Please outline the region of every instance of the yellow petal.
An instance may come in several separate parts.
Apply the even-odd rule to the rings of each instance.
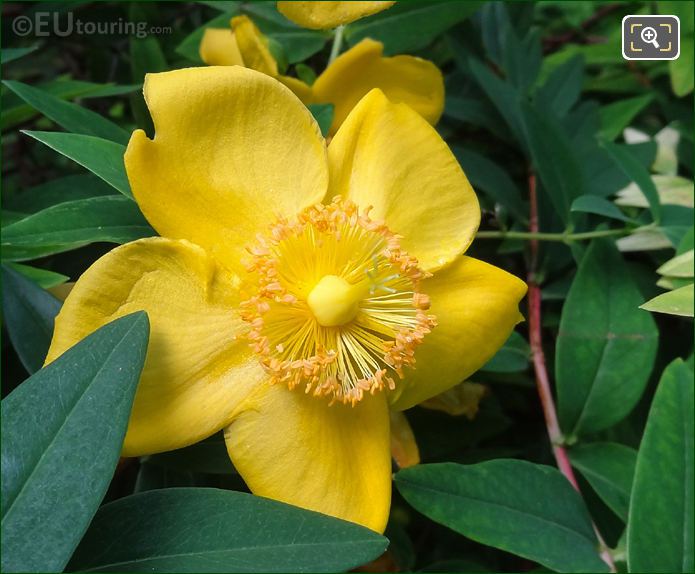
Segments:
[[[231,26],[245,66],[276,78],[278,74],[278,66],[268,47],[268,42],[254,23],[245,15],[233,17],[231,20]]]
[[[229,454],[235,466],[253,493],[361,524],[382,533],[389,515],[391,484],[391,464],[389,450],[389,415],[383,395],[369,396],[354,407],[342,404],[328,405],[327,400],[307,395],[300,390],[290,391],[283,385],[270,385],[247,399],[246,410],[224,431]]]
[[[225,29],[218,29],[208,28],[205,31],[199,47],[199,53],[202,60],[209,65],[224,65],[228,66],[235,65],[244,65],[242,57],[234,35],[229,28]]]
[[[383,57],[383,43],[366,39],[338,57],[316,80],[313,86],[314,101],[318,103],[332,103],[335,107],[330,134],[333,135],[355,105],[373,88],[379,88],[394,103],[406,103],[433,125],[440,119],[444,105],[444,83],[442,73],[433,63],[423,59],[407,55],[401,55],[393,57]]]
[[[478,260],[464,256],[422,283],[422,291],[431,297],[431,313],[436,316],[438,324],[415,351],[415,368],[406,372],[405,380],[397,381],[396,389],[390,397],[391,407],[397,410],[407,409],[454,386],[472,374],[487,362],[506,341],[514,327],[522,318],[517,306],[528,288],[523,281],[503,270]]]
[[[421,403],[420,406],[433,410],[443,411],[452,416],[464,415],[468,420],[473,420],[477,414],[480,402],[487,393],[489,389],[484,385],[468,381],[463,382]]]
[[[406,417],[402,412],[396,411],[390,411],[391,431],[391,454],[399,468],[405,468],[419,464],[420,460],[419,449],[412,429]]]
[[[146,76],[144,91],[155,125],[156,137],[150,141],[141,129],[133,133],[125,155],[126,168],[134,195],[145,216],[160,234],[167,237],[188,239],[212,252],[217,259],[233,269],[240,269],[239,260],[246,255],[244,247],[280,215],[292,216],[305,207],[322,201],[328,180],[324,141],[317,124],[305,106],[283,85],[266,75],[237,66],[193,68]]]
[[[47,362],[51,362],[66,350],[99,327],[121,316],[140,310],[148,312],[151,329],[146,362],[137,391],[124,446],[124,456],[133,456],[165,451],[192,444],[221,429],[229,422],[249,390],[265,377],[246,341],[237,337],[241,330],[241,321],[235,313],[239,298],[235,286],[236,280],[199,247],[188,242],[159,238],[148,238],[118,247],[95,262],[79,279],[67,298],[57,318]]]
[[[417,258],[424,269],[431,270],[444,266],[465,250],[472,240],[480,221],[480,211],[477,198],[465,175],[451,151],[431,125],[407,105],[391,103],[380,90],[375,89],[362,99],[350,114],[330,143],[328,151],[331,180],[329,194],[346,196],[362,207],[373,206],[371,218],[384,220],[391,230],[403,236],[402,247]]]
[[[289,76],[279,75],[278,80],[290,89],[305,105],[313,102],[313,94],[312,87],[300,80]]]
[[[280,12],[289,19],[304,28],[317,29],[333,28],[379,12],[392,6],[396,1],[277,1],[277,7]]]

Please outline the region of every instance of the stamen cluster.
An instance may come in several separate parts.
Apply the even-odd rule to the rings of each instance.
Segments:
[[[257,292],[242,304],[242,318],[251,326],[248,335],[252,346],[274,383],[287,384],[290,389],[303,385],[305,392],[354,405],[363,398],[365,391],[373,394],[385,388],[395,389],[394,373],[403,378],[403,367],[413,367],[415,349],[436,324],[435,318],[427,313],[430,298],[419,291],[420,282],[428,275],[419,268],[417,260],[400,248],[400,237],[390,231],[385,224],[371,220],[367,209],[360,212],[355,203],[337,197],[330,205],[319,204],[302,211],[293,222],[281,217],[248,251],[253,257],[247,267],[257,283]],[[307,304],[307,298],[313,287],[326,275],[339,276],[351,285],[358,303],[355,317],[344,325],[326,327],[319,323]]]

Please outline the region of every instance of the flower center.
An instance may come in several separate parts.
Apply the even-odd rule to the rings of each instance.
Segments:
[[[329,205],[318,204],[303,211],[293,223],[281,218],[249,251],[253,258],[248,267],[258,285],[256,293],[242,304],[242,318],[250,324],[249,338],[272,382],[287,384],[291,389],[303,384],[305,392],[354,405],[363,398],[365,392],[374,393],[385,388],[395,389],[394,374],[403,377],[403,367],[414,367],[414,349],[435,325],[434,317],[426,314],[430,299],[419,291],[420,281],[427,275],[418,267],[416,259],[408,255],[400,248],[399,238],[384,225],[373,221],[349,201],[338,199]]]
[[[361,291],[360,287],[353,286],[341,277],[334,275],[325,275],[316,285],[307,296],[307,303],[318,323],[325,327],[333,327],[343,325],[353,320],[357,314],[361,298]]]

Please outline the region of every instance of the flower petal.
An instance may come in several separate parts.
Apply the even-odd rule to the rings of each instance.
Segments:
[[[373,206],[371,217],[384,220],[391,230],[403,236],[402,247],[417,258],[424,269],[431,270],[442,267],[464,252],[472,240],[480,221],[480,211],[477,198],[465,175],[451,151],[431,125],[407,105],[391,103],[380,90],[375,89],[362,99],[349,115],[329,145],[328,154],[331,179],[329,194],[347,197],[362,207]]]
[[[278,66],[267,45],[267,40],[261,33],[253,21],[246,16],[242,15],[231,18],[231,26],[245,66],[276,78],[278,74]]]
[[[391,102],[398,103],[406,103],[433,125],[439,120],[444,108],[444,83],[442,73],[432,62],[408,55],[401,55],[393,57],[383,57],[383,43],[366,39],[341,55],[317,78],[312,88],[315,103],[331,103],[335,105],[330,134],[333,135],[355,105],[373,88],[380,88]]]
[[[333,28],[376,13],[391,7],[396,2],[395,1],[277,1],[277,9],[289,19],[304,28],[317,29]]]
[[[464,256],[422,283],[422,291],[431,297],[431,311],[437,318],[438,325],[427,335],[415,354],[415,368],[407,372],[404,380],[396,382],[396,390],[390,395],[391,409],[402,410],[409,408],[452,387],[469,376],[485,364],[504,343],[517,323],[523,319],[518,309],[518,304],[525,294],[528,287],[523,281],[503,270],[478,260]]]
[[[391,480],[388,410],[383,396],[369,396],[354,407],[342,404],[328,405],[327,400],[272,384],[247,399],[246,410],[224,431],[229,456],[253,493],[358,523],[381,533],[384,529],[389,515]]]
[[[230,29],[219,29],[209,28],[205,30],[199,48],[199,53],[202,60],[209,65],[223,65],[227,66],[236,65],[244,65],[242,57],[234,35]]]
[[[299,79],[283,75],[279,75],[277,79],[291,90],[305,105],[313,102],[313,96],[312,87]]]
[[[141,129],[133,133],[125,155],[127,173],[137,202],[150,223],[165,237],[187,239],[203,247],[231,269],[240,269],[240,258],[245,256],[244,247],[280,215],[292,216],[307,206],[322,201],[328,180],[324,141],[318,126],[308,110],[288,89],[267,75],[237,66],[193,68],[146,76],[144,91],[156,128],[156,137],[151,141]]]
[[[403,412],[390,410],[391,432],[391,455],[400,469],[416,465],[420,463],[420,458],[419,449],[411,426]]]
[[[57,318],[47,362],[51,362],[69,348],[99,327],[121,316],[140,310],[148,312],[151,328],[147,358],[136,395],[124,446],[125,457],[170,450],[194,443],[214,433],[228,424],[250,389],[266,378],[245,340],[238,337],[243,324],[233,311],[238,305],[236,279],[222,268],[201,248],[188,242],[159,238],[148,238],[121,246],[103,256],[82,275],[67,298]]]

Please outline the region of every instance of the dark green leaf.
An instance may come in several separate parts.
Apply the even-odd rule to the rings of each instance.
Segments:
[[[76,104],[71,103],[34,87],[18,82],[4,80],[3,83],[29,105],[70,132],[87,135],[91,135],[126,145],[131,134],[109,120],[94,112]]]
[[[334,106],[331,104],[310,104],[308,107],[318,124],[323,135],[327,135],[333,120],[334,110]]]
[[[58,79],[37,86],[37,88],[62,99],[73,99],[77,97],[87,98],[106,97],[130,93],[138,89],[141,85],[127,85],[101,84],[65,79]],[[24,102],[16,95],[8,92],[2,96],[2,116],[0,120],[0,126],[5,130],[28,120],[37,115],[36,110]]]
[[[43,269],[23,264],[8,262],[7,266],[29,279],[43,289],[47,289],[64,283],[69,280],[68,276],[48,270]]]
[[[658,223],[661,219],[661,207],[658,194],[656,187],[647,170],[625,146],[621,146],[608,142],[603,142],[602,145],[609,154],[615,163],[624,173],[629,179],[637,184],[648,201],[652,215],[654,221]]]
[[[512,332],[509,338],[504,345],[481,369],[485,371],[502,373],[519,372],[524,371],[529,367],[530,351],[528,342],[517,332]]]
[[[655,97],[650,93],[636,97],[622,100],[603,106],[600,111],[601,125],[600,135],[608,141],[612,141],[622,133],[623,129],[629,126],[632,121]]]
[[[136,387],[145,358],[149,332],[147,316],[141,311],[104,326],[28,379],[2,401],[2,535],[3,539],[2,570],[6,572],[61,572],[90,522],[106,491],[119,457]]]
[[[3,287],[2,291],[3,317],[11,341],[23,365],[30,374],[39,370],[43,364],[51,341],[55,317],[61,309],[61,302],[52,295],[15,270],[3,264],[2,273]]]
[[[579,98],[584,77],[584,60],[581,54],[570,58],[554,70],[548,77],[544,84],[537,90],[536,97],[542,108],[552,110],[557,117],[562,117],[573,107]]]
[[[594,195],[583,195],[576,198],[572,203],[571,208],[571,212],[591,213],[604,216],[610,218],[628,222],[632,221],[631,218],[627,217],[614,203],[600,196]]]
[[[430,518],[476,541],[535,561],[557,571],[570,572],[606,572],[608,567],[599,557],[598,546],[588,513],[581,498],[566,479],[556,469],[519,460],[500,459],[469,466],[450,463],[419,465],[401,471],[394,477],[398,490],[411,505]]]
[[[0,51],[0,63],[5,64],[11,62],[24,56],[36,50],[40,46],[34,45],[24,48],[5,48]]]
[[[615,443],[587,443],[572,447],[568,452],[573,466],[579,470],[599,496],[623,521],[627,522],[629,503],[637,454],[635,450],[626,446]]]
[[[451,2],[443,0],[415,0],[399,3],[381,13],[361,19],[346,26],[345,36],[352,47],[366,37],[383,42],[385,54],[396,54],[415,51],[427,47],[438,35],[467,18],[476,11],[482,2],[473,1],[461,2]]]
[[[383,537],[363,527],[320,514],[244,493],[204,488],[171,488],[150,491],[120,499],[101,508],[69,564],[69,570],[109,571],[206,572],[329,572],[346,571],[378,557],[386,548],[388,541]]]
[[[693,537],[694,527],[693,508],[695,476],[693,465],[694,408],[693,389],[693,373],[682,360],[678,359],[667,367],[662,376],[650,410],[645,431],[638,454],[629,514],[628,533],[628,564],[630,572],[692,572],[695,567]]]
[[[124,196],[116,195],[90,198],[61,203],[29,216],[3,229],[2,241],[3,253],[10,259],[14,248],[31,247],[76,246],[97,242],[125,243],[136,239],[157,235],[142,215],[136,203]]]
[[[475,189],[480,188],[495,201],[505,207],[518,221],[523,222],[527,221],[528,210],[523,200],[519,189],[507,173],[500,167],[482,155],[472,150],[454,145],[452,149],[468,178]]]
[[[450,118],[484,128],[500,138],[506,137],[507,129],[502,119],[496,111],[494,107],[482,97],[461,97],[447,92],[445,102],[445,106],[444,115]]]
[[[482,63],[471,57],[468,61],[470,71],[478,84],[504,119],[511,130],[516,140],[522,147],[526,146],[525,130],[521,110],[521,95],[514,87],[497,76]]]
[[[585,185],[582,172],[575,155],[571,142],[559,122],[530,103],[523,103],[522,108],[530,152],[535,166],[542,182],[542,188],[547,194],[558,215],[564,223],[568,222],[572,201],[577,197],[585,193]]]
[[[87,169],[109,184],[125,196],[132,198],[123,160],[125,147],[117,143],[91,136],[54,132],[25,131],[24,133],[71,159]]]
[[[31,188],[14,195],[4,202],[4,206],[26,214],[34,213],[63,202],[71,201],[106,195],[117,195],[116,190],[101,179],[91,174],[86,174],[62,177]]]
[[[623,259],[611,240],[598,239],[593,241],[582,260],[563,308],[556,350],[556,373],[560,422],[566,434],[596,432],[607,428],[618,422],[630,412],[641,396],[654,363],[657,347],[658,330],[652,318],[638,308],[643,299]]]

